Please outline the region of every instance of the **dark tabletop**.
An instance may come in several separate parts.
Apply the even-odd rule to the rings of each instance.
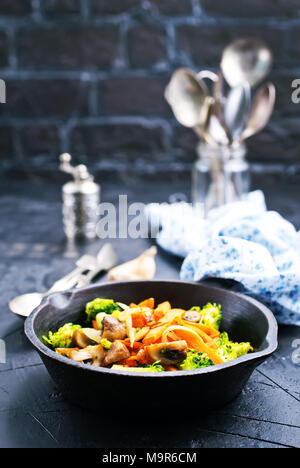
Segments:
[[[300,328],[281,325],[279,332],[279,350],[254,372],[242,394],[233,402],[222,409],[195,419],[192,406],[186,399],[187,411],[192,412],[188,422],[171,423],[167,416],[177,409],[168,408],[165,415],[161,413],[146,425],[144,415],[138,415],[138,404],[117,421],[108,419],[104,421],[92,412],[75,407],[59,394],[37,354],[32,348],[23,333],[24,320],[9,313],[8,302],[16,295],[37,290],[41,292],[47,290],[56,279],[73,269],[74,259],[84,251],[94,253],[100,248],[103,241],[99,240],[81,247],[68,246],[64,240],[61,219],[60,188],[62,180],[41,175],[35,177],[19,174],[13,177],[8,175],[1,177],[0,198],[0,338],[5,340],[7,350],[6,363],[0,365],[0,447],[63,447],[134,448],[139,447],[164,448],[237,447],[300,447],[300,366],[292,362],[293,341],[300,337]],[[133,176],[123,173],[120,177],[102,176],[103,199],[116,203],[118,194],[128,194],[129,201],[166,201],[169,195],[175,192],[189,193],[189,175]],[[299,205],[300,191],[299,184],[279,181],[268,177],[254,181],[256,185],[264,187],[269,208],[275,209],[288,218],[300,229],[300,218]],[[152,243],[149,239],[133,240],[112,240],[121,262],[133,258]],[[178,279],[181,261],[159,250],[157,261],[157,278]],[[201,405],[192,389],[187,389],[193,396],[194,405]]]

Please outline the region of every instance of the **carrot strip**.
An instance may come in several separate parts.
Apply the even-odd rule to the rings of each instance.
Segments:
[[[96,320],[94,320],[92,321],[93,327],[95,330],[99,330],[99,328],[98,328]]]
[[[156,321],[155,321],[151,321],[147,323],[147,326],[149,327],[153,327],[158,324],[157,323]]]
[[[130,309],[130,311],[132,322],[132,326],[136,328],[140,328],[145,326],[148,322],[152,320],[152,311],[153,310],[148,307],[139,307],[139,306],[133,309]]]
[[[145,345],[149,345],[154,343],[158,341],[161,337],[163,333],[170,325],[169,323],[161,325],[161,326],[150,330],[144,338],[143,340],[143,344]]]
[[[211,340],[211,336],[207,335],[201,328],[197,327],[195,327],[193,323],[183,320],[179,320],[178,322],[179,324],[187,327],[193,330],[206,342],[212,341]]]
[[[144,347],[144,344],[140,342],[134,342],[131,346],[130,340],[128,339],[124,340],[119,340],[124,344],[130,349],[140,349]]]
[[[136,357],[137,361],[141,364],[151,364],[152,362],[152,361],[149,357],[147,352],[145,348],[141,349],[140,349]]]
[[[213,339],[206,343],[207,345],[208,346],[213,349],[217,350],[218,348],[217,344],[216,343],[215,339]]]
[[[182,309],[170,309],[164,316],[164,317],[159,320],[159,323],[163,323],[170,322],[176,318],[181,318],[181,316],[186,312]]]
[[[168,335],[170,331],[176,334],[179,339],[184,339],[187,343],[189,347],[208,355],[209,358],[216,364],[221,364],[224,362],[216,353],[211,347],[207,346],[204,342],[196,332],[183,326],[177,326],[175,325],[168,328],[163,332],[162,341],[167,340]]]
[[[145,337],[150,329],[148,328],[150,327],[145,327],[136,332],[135,333],[135,334],[133,346],[131,346],[130,341],[130,339],[128,338],[122,341],[127,347],[136,348],[144,347],[143,346],[143,344],[138,342],[141,340]]]
[[[158,305],[154,311],[154,317],[156,321],[159,320],[164,317],[169,310],[171,310],[171,304],[167,301],[164,302]]]
[[[150,329],[148,328],[150,327],[144,327],[139,330],[140,331],[135,332],[135,341],[141,341],[147,334]]]
[[[136,356],[132,356],[134,357],[131,357],[125,360],[125,364],[129,366],[130,367],[137,367],[137,365]]]
[[[147,299],[143,301],[138,304],[138,307],[147,307],[151,309],[154,309],[154,305],[155,303],[154,298],[150,298],[148,299]]]
[[[194,326],[202,330],[203,331],[212,338],[217,337],[219,337],[220,333],[220,332],[212,327],[205,325],[197,323],[193,323],[193,327]]]

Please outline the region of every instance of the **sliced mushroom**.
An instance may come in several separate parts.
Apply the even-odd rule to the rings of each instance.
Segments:
[[[101,365],[105,356],[105,351],[101,344],[96,346],[89,346],[84,349],[82,349],[78,351],[74,350],[70,352],[70,358],[75,361],[80,362],[88,360],[92,360],[94,365],[94,362],[99,363],[99,365]]]
[[[93,353],[94,355],[92,363],[93,366],[99,367],[103,365],[103,363],[106,353],[102,345],[99,345],[94,347],[94,351]]]
[[[104,359],[103,364],[106,366],[113,364],[122,360],[130,357],[130,353],[126,346],[120,341],[118,340],[113,343],[111,347],[107,353]]]
[[[102,325],[102,338],[105,338],[109,340],[109,341],[120,340],[124,339],[127,336],[126,325],[124,322],[122,322],[114,317],[110,316],[106,316],[103,320]]]
[[[101,340],[101,331],[96,330],[91,328],[83,328],[81,329],[76,329],[73,336],[74,341],[78,347],[82,348],[86,348],[87,346],[94,345],[97,343],[100,344]]]
[[[187,344],[185,340],[176,341],[167,343],[154,344],[147,347],[147,351],[149,356],[154,362],[159,361],[163,365],[170,365],[178,363],[183,361],[187,356]]]
[[[199,313],[199,312],[192,310],[188,311],[187,311],[184,316],[183,319],[190,322],[197,323],[200,321],[201,317]]]

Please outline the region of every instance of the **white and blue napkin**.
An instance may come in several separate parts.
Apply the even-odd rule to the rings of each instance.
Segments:
[[[275,314],[279,323],[300,325],[300,233],[295,230],[294,226],[276,212],[267,210],[263,193],[259,190],[249,194],[245,200],[232,203],[211,211],[204,221],[198,213],[197,209],[184,202],[171,204],[151,204],[146,207],[146,215],[153,229],[162,227],[157,236],[157,243],[164,249],[171,253],[185,258],[180,273],[182,280],[197,281],[207,278],[223,278],[238,281],[243,287],[245,292],[269,305]]]

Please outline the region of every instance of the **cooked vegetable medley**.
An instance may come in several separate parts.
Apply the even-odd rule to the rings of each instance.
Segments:
[[[230,340],[226,332],[220,333],[219,329],[222,321],[222,313],[220,305],[209,303],[203,307],[195,306],[188,310],[173,308],[169,302],[164,302],[156,306],[153,297],[137,304],[124,305],[113,300],[96,298],[86,305],[86,323],[84,327],[70,323],[66,324],[54,333],[50,331],[43,339],[60,354],[75,361],[102,367],[107,367],[120,370],[147,372],[154,372],[175,371],[197,369],[217,365],[235,359],[254,350],[249,342],[235,343]]]

